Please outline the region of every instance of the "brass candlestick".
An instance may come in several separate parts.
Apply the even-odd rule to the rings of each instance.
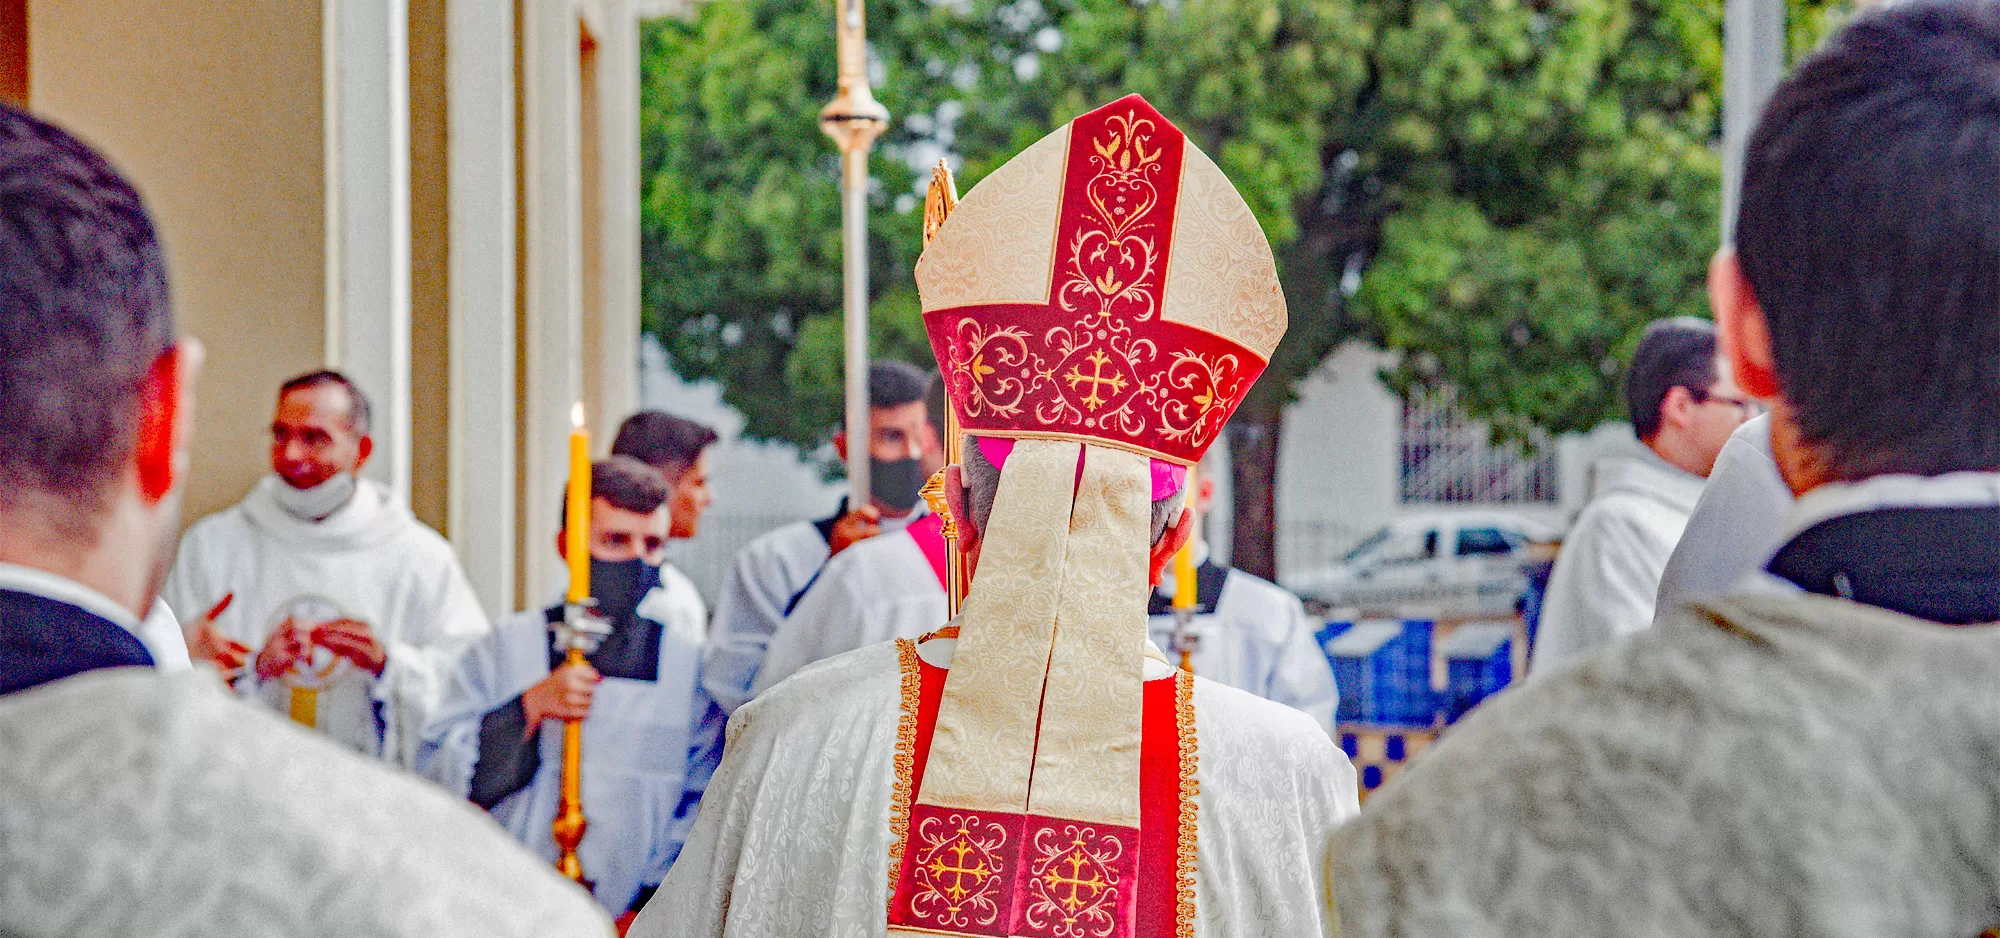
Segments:
[[[588,889],[592,887],[586,878],[576,852],[587,831],[588,823],[583,811],[581,786],[582,724],[577,719],[564,722],[564,744],[559,805],[550,830],[559,851],[557,869],[563,875]],[[585,664],[587,655],[594,651],[611,632],[611,624],[595,614],[589,600],[565,604],[564,620],[555,630],[555,648],[566,653],[565,665]]]

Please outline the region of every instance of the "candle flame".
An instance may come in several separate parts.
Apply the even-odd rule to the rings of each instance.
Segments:
[[[571,413],[572,426],[576,429],[581,429],[585,427],[585,417],[584,406],[582,402],[578,401],[573,406]]]

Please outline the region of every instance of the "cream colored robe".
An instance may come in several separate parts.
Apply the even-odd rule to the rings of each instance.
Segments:
[[[889,893],[890,807],[897,778],[894,760],[902,706],[901,668],[895,643],[868,646],[809,667],[739,710],[730,723],[728,751],[708,790],[692,837],[662,888],[629,933],[636,938],[879,936],[885,932]],[[1354,769],[1311,718],[1297,711],[1197,677],[1194,696],[1199,762],[1196,934],[1202,937],[1331,935],[1323,876],[1331,829],[1358,810]],[[948,663],[952,641],[938,639],[922,646],[926,661]],[[1167,677],[1163,666],[1147,678]]]

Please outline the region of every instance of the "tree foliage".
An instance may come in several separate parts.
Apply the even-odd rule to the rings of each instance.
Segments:
[[[1240,421],[1272,423],[1298,383],[1341,341],[1365,337],[1403,354],[1387,378],[1399,388],[1451,384],[1464,404],[1506,432],[1584,429],[1617,414],[1617,376],[1640,327],[1660,315],[1704,314],[1702,274],[1717,231],[1721,3],[1704,0],[878,0],[868,7],[875,90],[896,118],[873,156],[870,231],[875,350],[928,363],[910,272],[920,247],[922,158],[950,153],[965,188],[1061,122],[1126,92],[1142,92],[1195,139],[1236,183],[1276,246],[1292,314],[1291,330]],[[691,19],[648,23],[643,38],[644,293],[647,321],[684,377],[718,380],[752,436],[809,446],[820,441],[839,415],[840,228],[837,159],[815,120],[833,90],[832,6],[823,0],[731,0],[704,4]],[[1840,19],[1845,3],[1792,0],[1793,51],[1808,48]]]

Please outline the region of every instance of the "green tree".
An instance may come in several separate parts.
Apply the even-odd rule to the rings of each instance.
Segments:
[[[1617,413],[1617,374],[1639,327],[1660,315],[1703,314],[1702,271],[1716,233],[1720,4],[1707,0],[878,0],[868,8],[878,93],[895,117],[873,160],[871,283],[876,351],[929,363],[909,274],[921,241],[918,156],[946,151],[961,159],[964,188],[1063,121],[1126,92],[1144,93],[1214,158],[1242,192],[1277,249],[1292,316],[1289,334],[1231,428],[1237,498],[1234,562],[1267,576],[1274,568],[1274,485],[1281,413],[1302,380],[1345,340],[1367,338],[1401,354],[1386,379],[1400,390],[1449,384],[1467,407],[1506,434],[1583,429]],[[838,418],[840,282],[837,162],[814,117],[834,90],[830,10],[823,0],[735,0],[704,5],[692,20],[649,24],[643,53],[644,231],[646,320],[684,377],[717,379],[755,437],[813,446]],[[1793,50],[1806,49],[1838,19],[1844,3],[1793,0]]]

